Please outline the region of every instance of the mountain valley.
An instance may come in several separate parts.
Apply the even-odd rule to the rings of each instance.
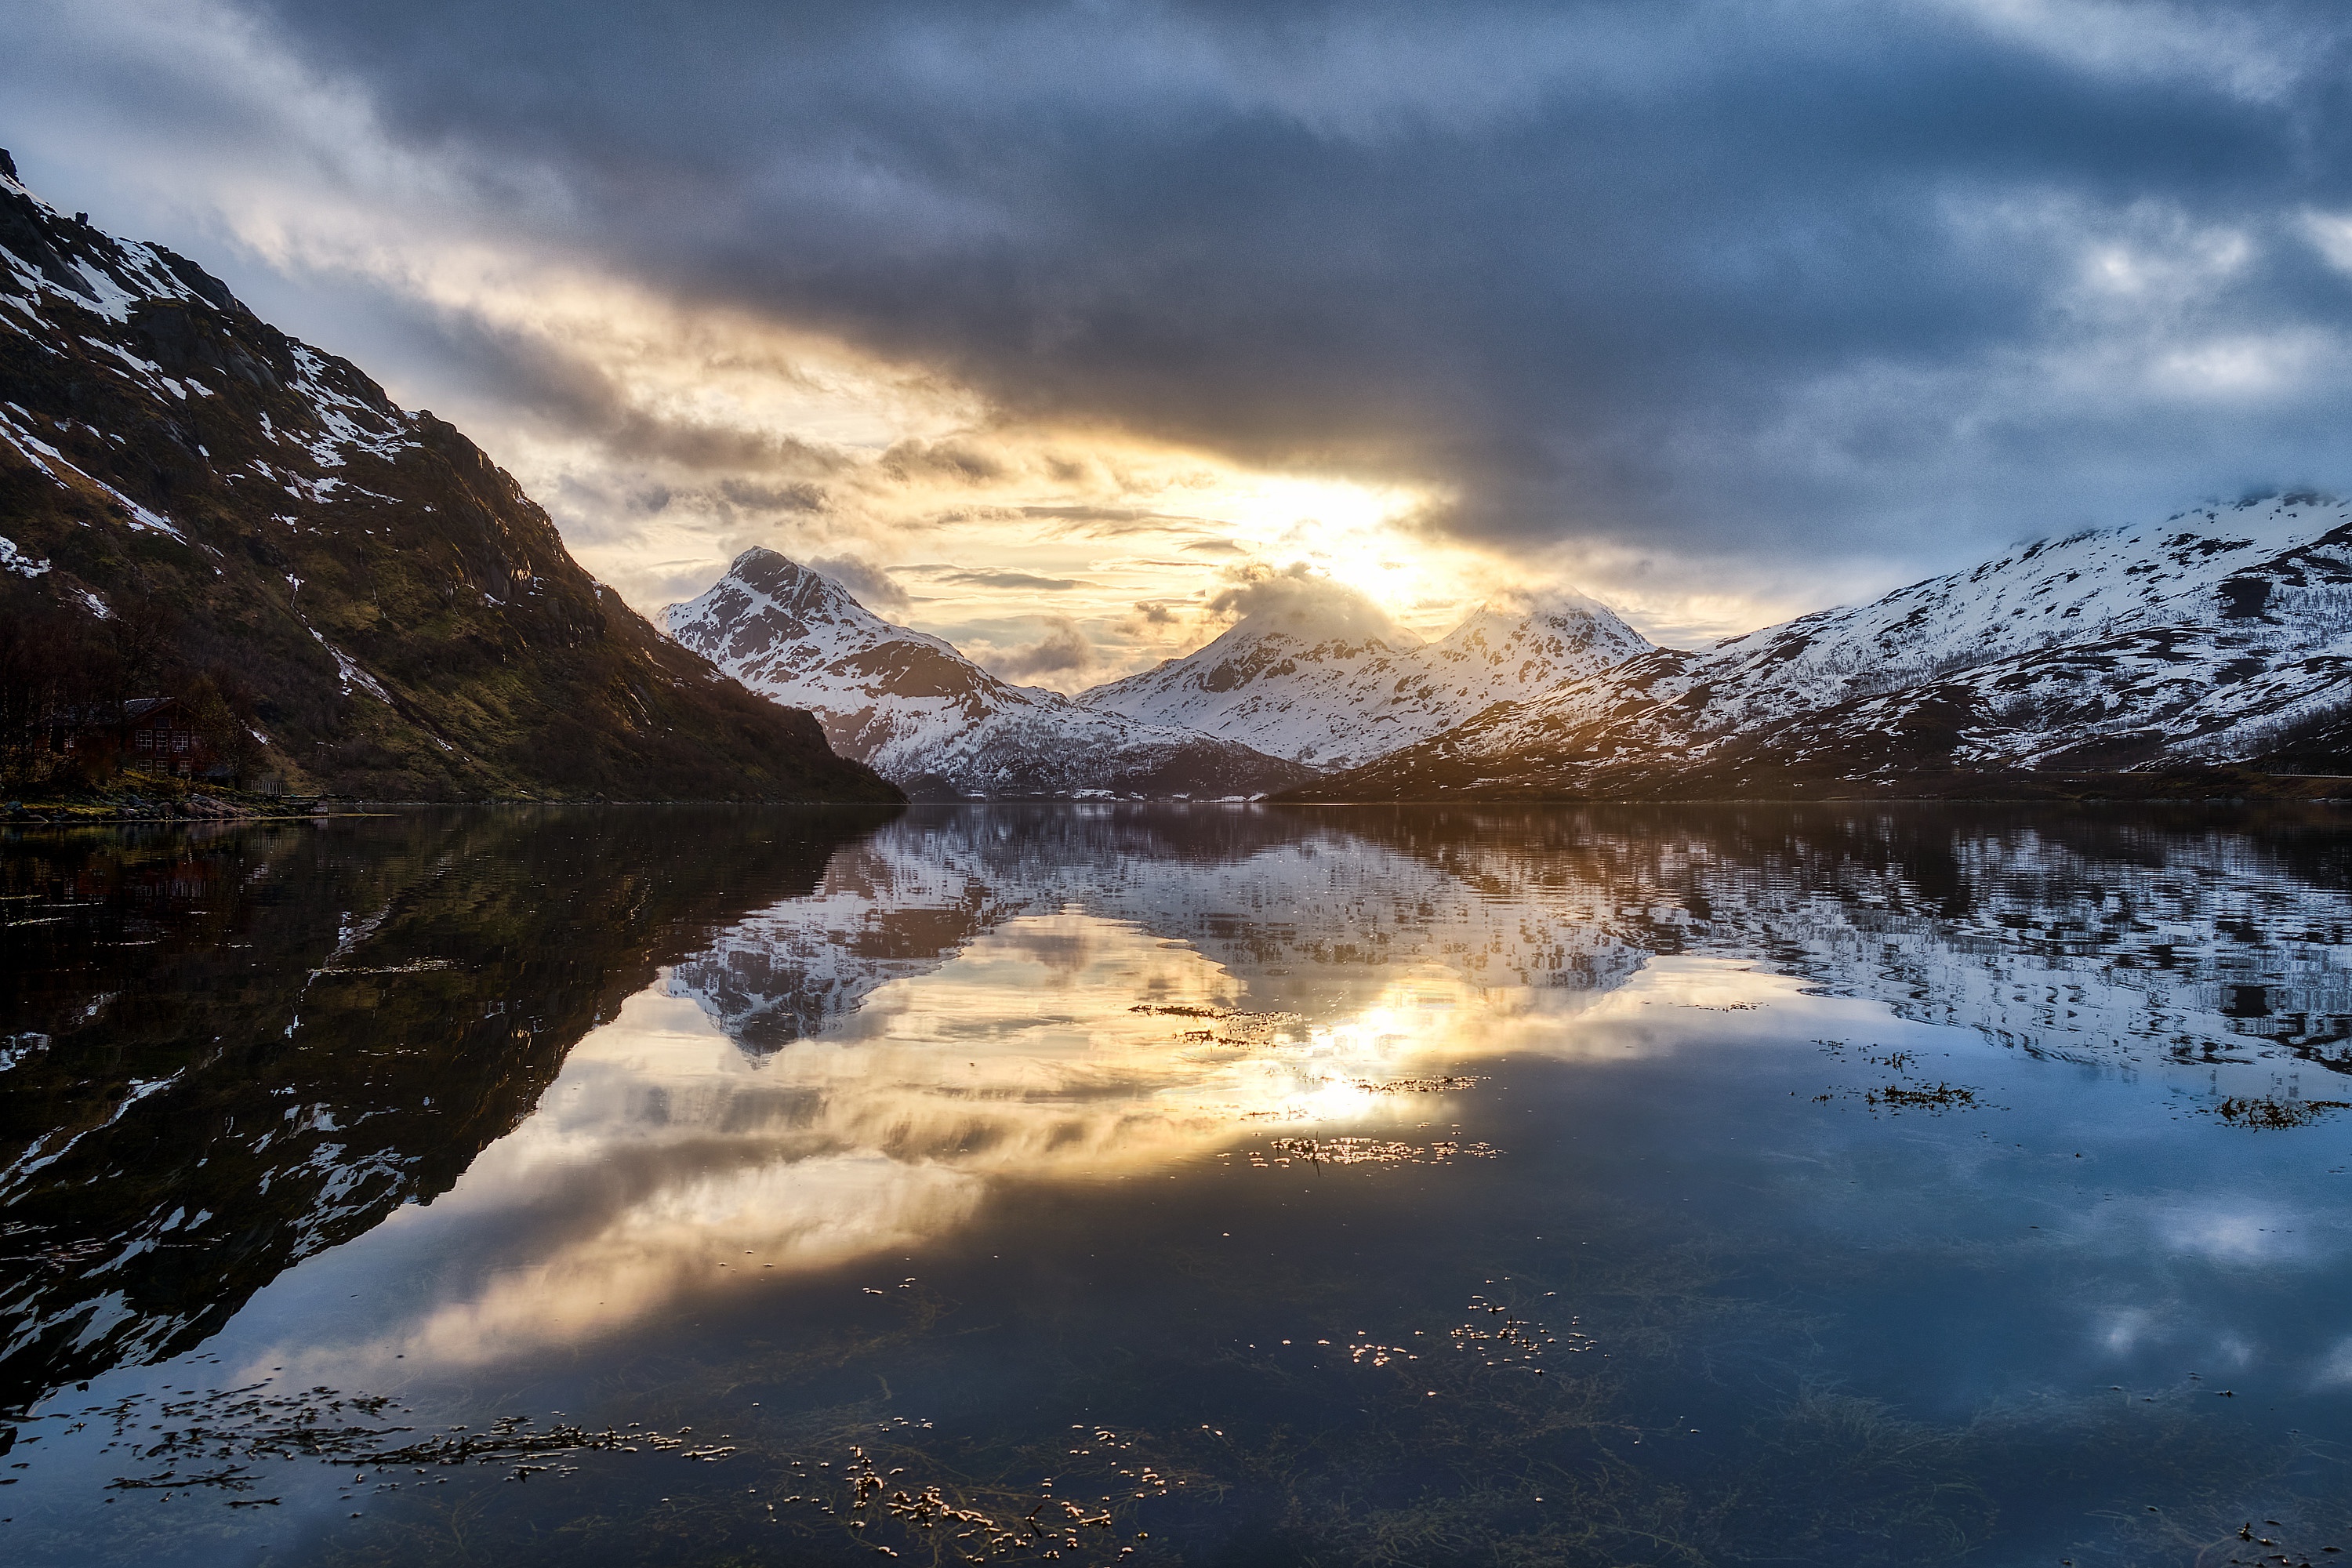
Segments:
[[[194,264],[163,247],[117,240],[39,202],[0,159],[0,723],[16,773],[54,765],[66,730],[141,696],[184,693],[206,717],[222,774],[364,798],[1053,799],[1279,797],[1293,800],[1780,798],[1824,795],[2038,795],[2205,789],[2210,769],[2334,776],[2352,770],[2352,506],[2307,490],[2200,507],[2153,524],[2042,540],[1979,565],[1693,650],[1654,646],[1607,606],[1570,591],[1481,606],[1443,637],[1423,642],[1365,598],[1326,580],[1276,576],[1204,647],[1073,696],[999,678],[941,639],[877,617],[838,583],[766,548],[746,550],[706,593],[665,613],[665,637],[573,562],[549,516],[454,426],[396,405],[359,369],[276,331]]]

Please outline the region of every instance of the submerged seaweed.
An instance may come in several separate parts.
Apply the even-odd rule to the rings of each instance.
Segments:
[[[505,1468],[509,1480],[572,1468],[562,1461],[585,1452],[668,1452],[688,1460],[713,1461],[734,1452],[730,1446],[689,1443],[686,1430],[676,1436],[645,1430],[639,1424],[593,1430],[561,1419],[543,1426],[528,1415],[502,1415],[479,1431],[457,1424],[425,1437],[389,1416],[414,1413],[389,1395],[349,1394],[322,1385],[279,1391],[271,1377],[236,1388],[146,1393],[52,1417],[64,1422],[59,1436],[78,1434],[96,1423],[111,1426],[100,1455],[120,1454],[151,1468],[112,1478],[104,1489],[120,1493],[161,1492],[165,1501],[188,1491],[247,1494],[278,1474],[260,1468],[265,1462],[309,1459],[355,1470],[354,1482],[365,1481],[364,1472],[470,1465]],[[237,1497],[229,1506],[252,1508],[281,1500]]]
[[[1480,1142],[1441,1141],[1423,1145],[1355,1136],[1326,1138],[1279,1137],[1269,1141],[1266,1156],[1251,1155],[1252,1164],[1284,1165],[1301,1161],[1320,1165],[1385,1164],[1445,1164],[1459,1157],[1484,1159],[1499,1157],[1501,1151]]]
[[[2273,1096],[2224,1098],[2211,1108],[2211,1113],[2222,1121],[2236,1126],[2263,1129],[2284,1129],[2307,1126],[2339,1110],[2352,1109],[2352,1102]]]
[[[1115,1563],[1136,1553],[1120,1537],[1149,1541],[1150,1532],[1131,1530],[1133,1506],[1189,1484],[1191,1477],[1172,1477],[1136,1454],[1136,1440],[1113,1429],[1074,1426],[1085,1444],[1066,1451],[1075,1463],[1027,1488],[950,1475],[926,1480],[900,1480],[919,1467],[940,1476],[937,1457],[919,1450],[851,1443],[836,1477],[820,1480],[817,1471],[835,1468],[828,1462],[788,1461],[807,1487],[770,1502],[769,1512],[796,1506],[833,1519],[864,1547],[884,1556],[921,1555],[935,1563],[980,1562],[1016,1555],[1083,1563]],[[1089,1484],[1117,1487],[1078,1501],[1071,1493]],[[901,1418],[883,1430],[930,1427]]]

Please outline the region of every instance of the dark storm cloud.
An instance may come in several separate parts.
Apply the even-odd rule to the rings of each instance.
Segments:
[[[1204,444],[1246,460],[1437,485],[1452,498],[1425,524],[1500,542],[1571,534],[1696,550],[1839,546],[1929,551],[1920,522],[1973,531],[2140,509],[2258,480],[2338,482],[2347,281],[2308,241],[2308,215],[2352,208],[2347,13],[2336,0],[2210,5],[1820,0],[1571,0],[1536,5],[913,4],[621,5],[589,0],[275,0],[268,14],[298,53],[366,85],[398,136],[551,171],[572,195],[568,233],[662,288],[813,323],[970,382],[1014,415],[1107,423]],[[2220,395],[2200,382],[2199,345],[2305,343],[2289,381]],[[2224,230],[2246,246],[2234,263],[2111,285],[2085,272],[2101,246],[2177,262]],[[957,442],[895,447],[885,464],[906,477],[984,484],[1003,473],[993,454]],[[614,428],[614,437],[700,455],[694,432]]]
[[[828,500],[823,487],[811,483],[761,483],[738,479],[724,479],[716,487],[719,496],[734,506],[770,512],[818,511],[824,510]]]
[[[1011,471],[1002,458],[968,441],[927,442],[910,439],[896,443],[882,455],[881,465],[886,472],[901,480],[928,479],[957,484],[982,485],[1003,480]]]
[[[634,403],[607,369],[558,340],[526,331],[496,330],[461,310],[413,311],[404,325],[417,347],[446,368],[461,370],[483,399],[564,431],[589,437],[614,457],[638,461],[661,461],[711,474],[832,473],[845,466],[838,452],[783,435],[672,412],[653,412]],[[823,492],[812,485],[746,486],[747,495],[730,495],[739,503],[814,510],[823,505]],[[761,502],[747,494],[766,489],[780,499]]]

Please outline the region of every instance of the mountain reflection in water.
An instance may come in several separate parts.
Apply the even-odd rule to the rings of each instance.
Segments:
[[[2336,1216],[2352,1096],[2352,846],[2332,815],[1760,807],[1454,812],[1198,807],[456,811],[207,835],[25,836],[0,857],[0,1412],[38,1439],[46,1418],[160,1375],[425,1392],[462,1420],[470,1389],[533,1386],[609,1415],[806,1444],[840,1411],[960,1414],[961,1473],[982,1453],[1052,1475],[1058,1425],[1121,1418],[1227,1500],[1066,1558],[1232,1561],[1912,1561],[1996,1548],[2083,1562],[2193,1560],[2222,1514],[2261,1506],[2313,1535],[2352,1333],[2310,1294],[2352,1283]],[[1539,1406],[1441,1385],[1412,1347],[1499,1279],[1576,1299],[1573,1373],[1563,1352]],[[77,1541],[119,1462],[60,1442],[0,1496],[18,1542]],[[661,1536],[667,1549],[766,1560],[871,1554],[881,1538],[713,1516]],[[503,1504],[499,1540],[569,1530],[616,1562],[649,1552],[644,1515],[548,1489]],[[330,1509],[237,1521],[172,1548],[191,1562],[323,1547]],[[431,1510],[335,1520],[337,1551],[440,1552]],[[2261,1384],[2252,1405],[2140,1387],[2159,1360]],[[662,1500],[774,1488],[740,1451]],[[2090,1521],[2195,1505],[2179,1537]],[[1445,1344],[1568,1344],[1568,1320]],[[2280,1127],[2229,1125],[2217,1107],[2284,1106]],[[153,1550],[109,1512],[103,1555]]]
[[[0,858],[8,961],[0,977],[0,1033],[13,1063],[0,1082],[0,1222],[14,1265],[0,1289],[0,1411],[121,1361],[144,1361],[196,1344],[285,1267],[374,1226],[394,1207],[443,1194],[483,1148],[523,1121],[581,1037],[749,903],[813,886],[835,847],[882,820],[874,813],[817,812],[730,824],[726,856],[686,853],[696,829],[724,814],[532,811],[428,815],[185,834],[162,830],[23,836]]]

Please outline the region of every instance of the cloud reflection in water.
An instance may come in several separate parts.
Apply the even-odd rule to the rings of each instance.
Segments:
[[[362,1354],[425,1353],[441,1363],[481,1363],[635,1323],[680,1298],[758,1276],[815,1271],[916,1246],[968,1223],[998,1183],[1106,1180],[1171,1169],[1277,1126],[1357,1124],[1394,1130],[1433,1120],[1443,1097],[1383,1093],[1362,1085],[1433,1075],[1464,1060],[1524,1049],[1596,1060],[1656,1054],[1670,1042],[1642,1017],[1653,1003],[1747,1010],[1768,999],[1802,1002],[1796,982],[1713,959],[1667,960],[1614,994],[1513,986],[1491,994],[1433,963],[1350,967],[1361,1005],[1321,1021],[1237,1011],[1250,1000],[1233,973],[1184,942],[1076,910],[1013,918],[924,973],[887,979],[830,1029],[761,1056],[743,1050],[695,1005],[656,984],[578,1047],[535,1116],[488,1151],[431,1216],[409,1210],[409,1223],[478,1226],[526,1216],[549,1237],[534,1260],[476,1281]],[[1601,1027],[1564,1027],[1582,1015]]]

